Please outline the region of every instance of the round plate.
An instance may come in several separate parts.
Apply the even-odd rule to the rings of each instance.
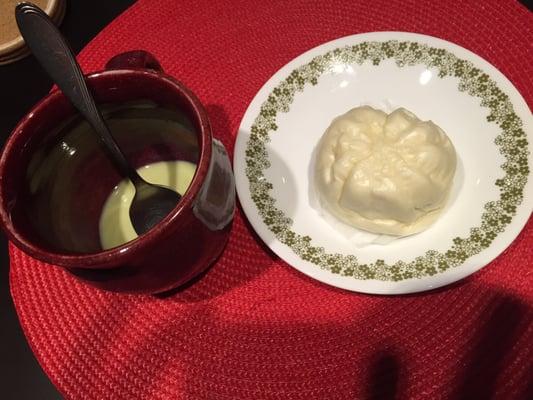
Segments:
[[[234,167],[238,194],[244,211],[257,233],[276,254],[303,273],[328,284],[353,291],[384,294],[399,294],[428,290],[454,282],[475,272],[491,261],[509,245],[522,229],[531,213],[533,187],[530,176],[533,120],[527,105],[510,81],[493,66],[468,50],[446,41],[424,35],[399,32],[376,32],[346,37],[324,44],[301,55],[279,70],[259,91],[245,113],[238,132],[234,156]],[[403,106],[423,120],[432,120],[448,134],[458,153],[458,167],[450,200],[438,221],[424,232],[383,244],[360,245],[315,210],[309,179],[314,148],[333,118],[365,103],[389,110]]]

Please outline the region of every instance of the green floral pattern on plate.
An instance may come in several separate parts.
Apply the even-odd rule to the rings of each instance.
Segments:
[[[528,157],[528,141],[520,119],[516,114],[508,97],[489,76],[469,61],[460,59],[445,49],[437,48],[411,41],[371,41],[332,50],[323,55],[315,57],[311,62],[296,69],[272,91],[262,106],[251,128],[251,133],[245,150],[246,173],[252,198],[263,221],[278,240],[291,248],[299,257],[333,273],[360,279],[375,279],[385,281],[396,281],[433,275],[461,265],[470,257],[489,247],[496,237],[511,221],[522,199],[529,172]],[[500,191],[500,199],[485,204],[480,226],[470,228],[470,236],[453,238],[453,244],[447,251],[441,252],[431,250],[409,262],[399,261],[390,265],[379,259],[372,263],[359,263],[356,255],[328,254],[323,247],[313,245],[311,237],[298,234],[292,230],[292,221],[277,207],[271,193],[273,186],[264,176],[264,172],[270,165],[266,144],[277,129],[276,115],[288,112],[296,93],[303,91],[306,85],[316,85],[322,74],[329,71],[333,65],[341,63],[350,64],[369,62],[377,66],[385,59],[393,59],[399,67],[422,64],[429,68],[437,68],[439,78],[454,77],[459,79],[458,90],[479,98],[482,106],[489,109],[488,122],[496,124],[502,130],[494,141],[505,160],[502,166],[503,177],[494,182]]]

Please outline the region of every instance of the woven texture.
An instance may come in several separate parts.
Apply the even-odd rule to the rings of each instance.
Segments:
[[[11,245],[11,288],[17,311],[29,343],[47,374],[66,398],[73,399],[476,399],[533,399],[531,375],[533,355],[533,225],[531,221],[511,246],[491,264],[469,278],[447,288],[428,293],[394,297],[360,295],[332,288],[307,278],[273,255],[260,241],[238,210],[228,246],[220,260],[195,285],[166,298],[105,293],[77,282],[61,269],[35,261]],[[109,26],[82,52],[80,59],[86,71],[101,69],[107,59],[121,51],[142,48],[155,54],[167,72],[185,82],[206,105],[216,134],[232,154],[236,132],[244,111],[262,84],[281,66],[308,49],[341,36],[369,31],[396,30],[424,33],[448,40],[470,49],[498,67],[515,85],[532,108],[533,102],[533,15],[515,1],[450,1],[376,0],[366,3],[355,1],[209,1],[179,2],[178,1],[139,1]]]

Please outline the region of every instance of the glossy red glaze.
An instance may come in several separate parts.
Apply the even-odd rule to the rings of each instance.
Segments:
[[[118,104],[137,99],[148,99],[160,105],[172,105],[185,113],[196,129],[199,149],[197,170],[189,188],[176,208],[152,230],[134,240],[116,248],[104,251],[97,249],[83,253],[59,250],[47,244],[43,233],[39,236],[31,226],[31,221],[18,215],[29,206],[27,177],[30,161],[45,140],[50,141],[55,127],[76,113],[60,91],[54,91],[35,106],[18,124],[7,141],[0,158],[0,217],[3,228],[12,242],[28,254],[45,262],[63,267],[79,278],[93,285],[107,290],[144,293],[153,293],[165,291],[185,283],[207,268],[222,252],[229,235],[235,204],[234,180],[228,156],[222,144],[213,139],[206,111],[194,94],[181,83],[159,71],[159,63],[148,52],[136,51],[115,56],[107,66],[110,70],[91,74],[86,77],[90,89],[98,103]],[[96,154],[73,174],[81,174],[75,189],[65,191],[69,201],[77,206],[68,212],[61,211],[60,218],[94,220],[98,218],[103,202],[110,190],[120,178],[110,167],[109,162]],[[130,158],[136,167],[159,160],[150,149],[136,152],[133,145]],[[90,170],[91,184],[83,179],[84,169]],[[93,229],[83,233],[89,238],[97,234]],[[55,210],[48,210],[54,215]],[[92,168],[93,163],[99,166]]]
[[[134,50],[119,54],[111,58],[106,64],[105,68],[106,70],[121,69],[149,69],[160,72],[164,72],[157,59],[151,53],[141,50]]]

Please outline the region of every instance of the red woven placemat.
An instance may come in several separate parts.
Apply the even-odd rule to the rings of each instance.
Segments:
[[[307,278],[276,257],[262,245],[238,210],[228,246],[222,258],[194,286],[167,298],[106,293],[79,283],[62,270],[37,262],[11,246],[11,288],[17,311],[28,339],[43,368],[64,396],[73,399],[342,399],[377,398],[426,399],[526,399],[533,388],[531,377],[533,354],[533,225],[531,221],[509,249],[483,270],[462,282],[435,292],[395,297],[368,296],[338,290]],[[155,54],[167,72],[185,82],[207,107],[216,134],[232,153],[236,131],[245,109],[263,83],[283,64],[314,46],[345,35],[369,31],[396,30],[425,33],[458,43],[484,57],[511,79],[531,107],[533,103],[533,15],[515,1],[430,1],[396,0],[364,2],[352,1],[186,1],[139,1],[101,33],[80,55],[85,71],[101,69],[107,59],[121,51],[143,48]]]

